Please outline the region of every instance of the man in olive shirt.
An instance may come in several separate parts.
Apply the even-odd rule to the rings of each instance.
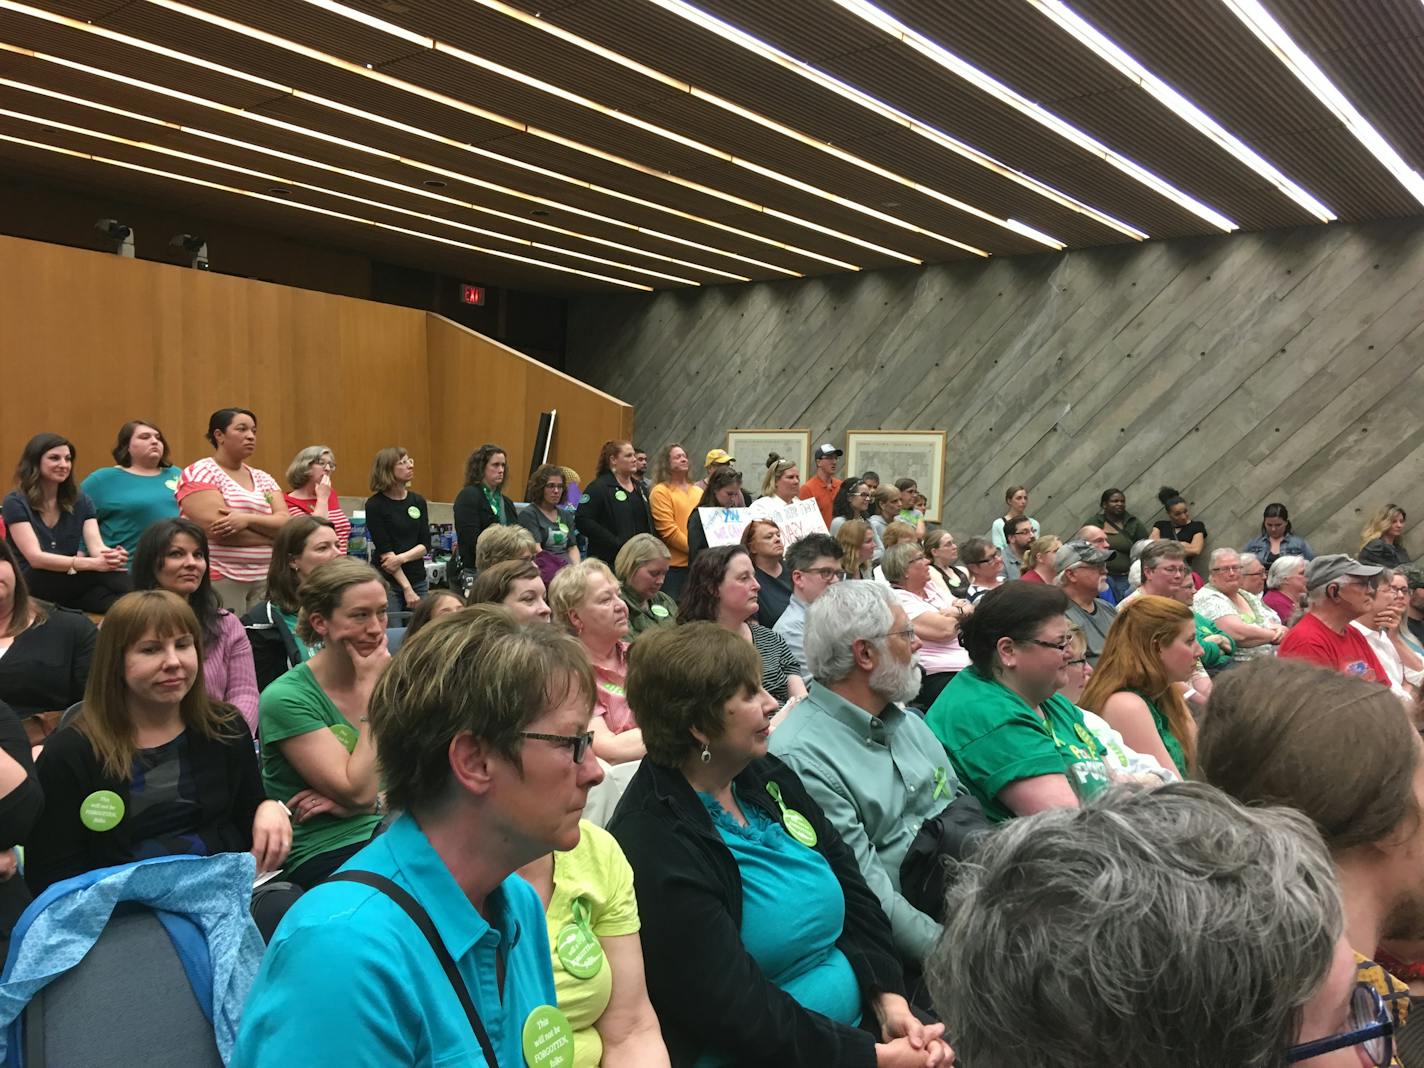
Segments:
[[[907,617],[887,587],[875,582],[849,582],[832,585],[808,609],[804,652],[815,679],[808,695],[793,708],[771,737],[770,752],[792,767],[854,855],[865,880],[890,918],[897,950],[910,968],[917,971],[940,932],[940,923],[911,905],[901,894],[900,872],[906,853],[922,823],[941,812],[961,792],[943,747],[919,716],[905,711],[899,703],[914,697],[921,680],[913,656],[919,644]]]

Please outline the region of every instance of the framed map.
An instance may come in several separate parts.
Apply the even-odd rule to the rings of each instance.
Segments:
[[[940,521],[943,502],[943,484],[947,434],[943,431],[886,431],[852,430],[846,434],[846,455],[844,469],[848,476],[875,470],[880,476],[884,485],[892,484],[897,478],[913,478],[927,501],[925,519]]]
[[[744,484],[750,491],[756,492],[766,471],[766,461],[769,453],[775,452],[783,459],[794,460],[797,464],[803,481],[810,477],[811,472],[808,468],[810,452],[810,431],[798,429],[736,429],[728,431],[726,449],[736,460],[736,469],[743,473]]]

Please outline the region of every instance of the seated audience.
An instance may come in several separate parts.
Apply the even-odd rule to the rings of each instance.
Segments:
[[[1424,786],[1424,749],[1407,713],[1382,687],[1306,664],[1285,660],[1260,663],[1228,674],[1219,681],[1203,721],[1197,752],[1200,777],[1248,806],[1283,805],[1300,811],[1315,824],[1331,853],[1339,875],[1345,917],[1344,934],[1351,948],[1357,981],[1378,991],[1399,1021],[1408,1006],[1404,986],[1375,961],[1388,959],[1392,968],[1407,973],[1413,961],[1397,962],[1378,949],[1392,940],[1424,940]],[[1399,1063],[1379,1058],[1374,1064]]]
[[[872,470],[868,470],[861,476],[860,481],[864,482],[870,494],[873,495],[874,491],[879,488],[881,480],[878,472]]]
[[[1108,560],[1108,583],[1114,603],[1119,603],[1130,593],[1127,578],[1132,558],[1131,551],[1136,543],[1150,539],[1149,530],[1138,517],[1129,513],[1125,492],[1118,488],[1108,488],[1100,497],[1100,513],[1090,518],[1086,523],[1103,531],[1106,546],[1116,554]]]
[[[889,923],[851,853],[793,771],[766,752],[776,701],[761,687],[755,650],[727,630],[702,621],[650,633],[633,648],[628,695],[644,727],[649,750],[609,825],[633,868],[649,994],[674,1063],[692,1065],[946,1065],[951,1059],[939,1025],[922,1025],[907,1003]],[[695,562],[687,594],[694,593],[697,573],[714,549]],[[882,1040],[858,1024],[872,1021]]]
[[[670,561],[664,591],[674,600],[679,596],[687,575],[689,522],[702,497],[704,487],[690,481],[690,460],[684,447],[678,443],[672,443],[659,450],[652,468],[652,488],[649,494],[649,505],[654,532],[670,550]]]
[[[1028,517],[1027,512],[1029,500],[1027,489],[1021,485],[1007,487],[1005,494],[1006,512],[994,521],[989,532],[988,538],[1004,559],[1017,555],[1010,552],[1008,538],[1010,532],[1008,523],[1021,517],[1028,518],[1031,532],[1024,544],[1040,535],[1041,529],[1038,521]]]
[[[915,639],[919,644],[918,663],[922,671],[921,684],[914,696],[898,699],[926,711],[958,671],[968,666],[970,659],[958,641],[959,628],[973,610],[967,601],[955,599],[942,600],[929,584],[930,565],[918,543],[912,540],[895,545],[887,551],[882,561],[885,578],[893,590],[896,602],[906,615]]]
[[[907,542],[917,542],[917,537],[914,526],[896,519],[885,527],[881,540],[881,557],[892,547]],[[890,585],[885,577],[881,566],[878,562],[873,569],[872,574],[873,578],[885,585]]]
[[[291,517],[273,543],[271,562],[265,587],[266,598],[242,618],[252,650],[258,688],[264,690],[287,671],[310,658],[313,650],[300,635],[297,624],[300,605],[298,593],[300,587],[316,568],[340,555],[335,531],[328,521],[307,514]]]
[[[795,772],[855,860],[861,874],[890,920],[894,947],[908,971],[917,973],[941,929],[937,919],[909,902],[901,892],[901,867],[923,824],[939,815],[960,792],[942,746],[920,717],[900,707],[920,690],[915,669],[915,645],[904,608],[879,584],[846,584],[826,591],[808,616],[807,656],[815,666],[816,683],[772,736],[769,750]]]
[[[701,552],[708,548],[707,540],[700,509],[727,509],[744,507],[745,502],[742,489],[742,475],[729,465],[721,465],[710,475],[707,486],[688,519],[689,569]]]
[[[1260,534],[1249,542],[1242,551],[1243,555],[1251,555],[1257,558],[1265,568],[1270,569],[1279,558],[1289,555],[1302,557],[1307,561],[1313,558],[1315,554],[1305,539],[1293,533],[1288,511],[1285,505],[1279,502],[1268,504],[1264,510]]]
[[[350,520],[340,506],[339,499],[331,480],[337,466],[331,449],[323,444],[303,448],[295,457],[286,472],[286,479],[291,490],[284,495],[291,515],[301,512],[328,520],[337,534],[339,553],[347,553],[351,526]]]
[[[1424,645],[1424,570],[1410,567],[1405,572],[1410,592],[1406,624],[1407,628],[1416,641]]]
[[[9,543],[0,540],[0,699],[19,716],[33,743],[37,743],[55,729],[63,712],[83,698],[97,635],[95,625],[81,612],[43,605],[31,598],[16,555]]]
[[[1030,520],[1025,516],[1008,518],[1003,526],[1006,548],[1003,552],[1003,568],[1005,581],[1016,580],[1022,576],[1025,555],[1034,541],[1038,539]]]
[[[862,480],[845,479],[832,504],[832,517],[828,524],[828,531],[832,537],[837,535],[841,525],[850,520],[859,519],[869,522],[875,490]]]
[[[1194,754],[1196,726],[1178,687],[1190,684],[1200,652],[1192,611],[1173,599],[1149,595],[1136,598],[1119,612],[1079,703],[1105,720],[1134,751],[1150,755],[1163,767],[1174,768],[1182,778],[1187,778]]]
[[[1418,695],[1417,683],[1406,681],[1403,662],[1391,636],[1397,631],[1401,609],[1396,600],[1391,581],[1392,571],[1386,570],[1373,591],[1366,612],[1348,625],[1364,637],[1385,671],[1385,676],[1391,689],[1399,699],[1412,708]]]
[[[662,589],[669,570],[670,550],[657,538],[650,534],[639,534],[629,539],[619,551],[614,569],[620,584],[620,595],[628,609],[629,640],[654,627],[676,625],[677,603]]]
[[[1285,638],[1287,631],[1267,608],[1258,596],[1243,588],[1241,558],[1235,549],[1221,547],[1210,554],[1209,581],[1195,593],[1193,609],[1209,619],[1235,642],[1234,661],[1239,663],[1274,655],[1275,648]]]
[[[1241,590],[1261,600],[1265,610],[1265,617],[1268,622],[1279,623],[1283,622],[1270,606],[1264,604],[1264,596],[1267,578],[1266,568],[1255,555],[1245,554],[1240,556],[1241,570],[1240,586]]]
[[[1424,646],[1415,637],[1408,627],[1407,612],[1412,594],[1408,570],[1396,569],[1386,576],[1395,599],[1396,622],[1390,633],[1390,638],[1400,659],[1406,683],[1424,690]]]
[[[1067,616],[1070,623],[1082,630],[1087,642],[1087,654],[1090,665],[1096,666],[1117,611],[1099,595],[1106,587],[1106,564],[1112,557],[1113,550],[1099,548],[1080,540],[1072,540],[1061,546],[1055,556],[1056,582],[1068,598]]]
[[[822,443],[814,449],[812,456],[815,469],[811,476],[804,480],[799,491],[800,500],[814,499],[828,527],[832,518],[832,507],[837,494],[843,485],[843,481],[835,477],[836,468],[843,451],[830,443]]]
[[[538,545],[541,575],[549,579],[561,568],[581,559],[577,543],[578,536],[573,510],[561,505],[567,486],[562,468],[552,464],[542,464],[532,475],[526,489],[527,507],[518,513],[517,522],[532,535]]]
[[[1102,746],[1088,730],[1078,708],[1058,692],[1071,643],[1067,613],[1070,602],[1060,588],[1010,582],[986,595],[961,627],[960,638],[972,664],[959,672],[928,711],[926,721],[947,751],[960,780],[980,802],[986,815],[996,823],[1054,807],[1074,807],[1099,792],[1109,781]]]
[[[1305,572],[1308,561],[1304,557],[1296,555],[1284,555],[1278,557],[1269,567],[1266,584],[1268,588],[1261,599],[1288,628],[1294,624],[1305,609],[1306,599]]]
[[[1371,610],[1373,595],[1383,569],[1377,565],[1366,565],[1344,554],[1327,554],[1311,560],[1306,569],[1308,609],[1281,643],[1279,656],[1307,660],[1343,673],[1388,686],[1387,673],[1364,637],[1348,624]]]
[[[121,547],[132,557],[141,534],[150,524],[179,514],[175,496],[180,470],[172,464],[166,439],[156,426],[139,420],[130,420],[120,428],[112,454],[115,466],[98,468],[83,480],[79,489],[93,503],[104,545]]]
[[[792,593],[790,577],[784,562],[785,549],[780,529],[776,523],[767,519],[753,519],[743,531],[740,544],[752,559],[759,588],[757,621],[766,627],[774,627],[789,603]]]
[[[958,598],[967,598],[971,581],[968,572],[958,565],[959,551],[956,539],[947,530],[939,529],[926,534],[920,542],[932,565],[931,582],[941,593]]]
[[[851,519],[841,525],[834,537],[840,549],[841,566],[846,579],[869,579],[873,577],[873,561],[879,554],[879,544],[869,523],[863,519]]]
[[[35,768],[47,803],[26,844],[26,879],[36,895],[51,884],[92,870],[165,855],[253,851],[260,872],[279,869],[293,839],[289,817],[280,802],[264,800],[251,733],[231,706],[211,702],[200,683],[203,629],[185,600],[164,590],[143,590],[117,601],[101,629],[81,715],[49,738]]]
[[[1204,550],[1207,531],[1203,523],[1192,519],[1190,508],[1187,502],[1177,490],[1164,486],[1159,491],[1157,496],[1167,514],[1167,518],[1155,522],[1149,533],[1149,540],[1165,539],[1178,541],[1184,544],[1189,563],[1195,560]]]
[[[1195,588],[1185,561],[1185,550],[1181,543],[1170,540],[1158,540],[1145,543],[1139,558],[1142,577],[1141,585],[1118,606],[1119,613],[1143,596],[1169,597],[1192,609],[1197,641],[1201,651],[1191,682],[1192,689],[1209,692],[1210,685],[1208,673],[1229,666],[1235,647],[1234,640],[1218,628],[1216,623],[1194,609]]]
[[[549,622],[553,616],[548,602],[546,586],[538,569],[531,561],[517,559],[504,561],[483,569],[475,579],[465,603],[469,605],[489,603],[502,605],[510,610],[519,622]]]
[[[502,492],[507,473],[507,454],[500,446],[486,443],[472,453],[466,461],[465,483],[453,503],[453,521],[462,564],[465,569],[476,569],[475,550],[480,535],[491,526],[513,525],[518,521],[515,506]]]
[[[785,641],[797,663],[802,678],[809,684],[811,676],[806,660],[803,643],[807,609],[828,589],[841,581],[842,573],[839,557],[839,547],[834,539],[825,534],[810,534],[793,543],[785,557],[786,572],[790,577],[793,591],[789,603],[772,629]]]
[[[378,566],[386,584],[388,615],[412,609],[430,589],[424,559],[430,550],[429,509],[425,498],[409,489],[414,476],[414,460],[402,447],[388,447],[379,451],[374,459],[369,484],[372,495],[364,503],[372,559]]]
[[[1374,514],[1364,527],[1361,534],[1362,545],[1358,558],[1361,563],[1378,565],[1383,567],[1396,568],[1410,564],[1410,556],[1402,541],[1407,516],[1404,509],[1390,502]]]
[[[240,619],[223,607],[211,585],[208,568],[208,544],[200,526],[190,520],[178,517],[158,521],[145,531],[136,548],[131,573],[136,590],[162,589],[184,598],[198,620],[201,632],[203,685],[210,701],[231,706],[241,714],[250,734],[256,734],[259,692],[252,648]]]
[[[971,578],[966,597],[972,603],[976,602],[987,593],[1003,584],[1003,553],[986,538],[972,537],[967,539],[961,549],[960,559]]]
[[[411,613],[402,641],[408,640],[426,626],[438,619],[458,611],[466,606],[466,602],[458,593],[448,589],[436,589],[426,595]],[[548,608],[544,605],[545,619],[548,619]]]
[[[474,553],[476,574],[499,563],[513,560],[530,562],[535,560],[538,552],[538,544],[532,535],[521,525],[491,525],[479,536]]]
[[[1378,1002],[1358,996],[1343,935],[1338,885],[1319,836],[1297,812],[1282,808],[1246,808],[1201,784],[1183,783],[1152,790],[1121,786],[1082,811],[1053,811],[1017,822],[989,839],[950,892],[944,933],[928,961],[928,982],[964,1063],[975,1068],[1082,1068],[1103,1065],[1264,1068],[1293,1061],[1323,1068],[1337,1061],[1313,1056],[1321,1048],[1361,1047],[1343,1053],[1349,1066],[1380,1062],[1363,1056]]]
[[[548,591],[554,621],[578,639],[587,656],[595,678],[594,713],[588,729],[593,733],[594,756],[613,765],[641,759],[645,752],[642,734],[626,699],[626,679],[628,660],[628,609],[621,596],[617,578],[601,560],[593,558],[559,571]]]
[[[868,521],[883,546],[884,532],[888,524],[897,520],[900,509],[901,494],[893,485],[881,485],[874,493]]]
[[[4,852],[0,856],[0,952],[7,951],[11,932],[31,900],[31,894],[25,879],[20,877],[16,846],[31,839],[33,830],[44,807],[44,797],[32,762],[31,743],[18,717],[8,705],[0,700],[0,847]]]
[[[1036,538],[1028,545],[1021,562],[1019,578],[1026,581],[1052,585],[1056,580],[1056,553],[1063,543],[1056,535],[1051,534]]]
[[[634,475],[636,456],[633,445],[627,441],[607,441],[601,449],[595,479],[586,489],[576,513],[577,527],[587,540],[589,556],[602,560],[611,568],[622,545],[636,533],[652,533],[652,523],[647,497],[640,482]]]
[[[797,502],[801,483],[799,468],[795,461],[782,459],[779,454],[773,452],[768,455],[765,474],[761,486],[761,496],[751,504],[751,516],[758,518],[768,517],[771,513]]]
[[[549,853],[520,867],[519,874],[536,889],[544,906],[553,977],[559,1005],[573,1030],[572,1068],[629,1065],[668,1068],[669,1058],[644,980],[639,918],[631,868],[615,838],[586,818],[579,822],[579,843],[570,850]]]
[[[387,648],[385,587],[376,571],[363,561],[340,556],[316,568],[301,584],[297,636],[310,647],[321,643],[318,651],[267,687],[261,695],[259,715],[264,793],[287,804],[295,822],[292,844],[283,878],[307,890],[323,881],[369,842],[380,822],[377,803],[378,780],[374,748],[367,724],[370,694],[390,658]]]
[[[504,610],[480,605],[436,622],[405,644],[370,698],[370,717],[388,797],[397,815],[387,830],[351,860],[345,871],[298,899],[269,946],[244,1012],[231,1068],[265,1068],[274,1064],[403,1066],[516,1065],[556,999],[543,905],[517,869],[554,850],[572,850],[580,840],[579,817],[589,788],[600,779],[599,766],[588,755],[588,726],[593,686],[585,659],[570,639],[549,627],[519,625]],[[334,976],[353,995],[334,1012],[313,1004],[314,993],[330,989]],[[573,1051],[558,1038],[539,1051],[568,1065]],[[444,944],[447,966],[425,941]],[[421,911],[429,917],[428,937],[417,924]]]
[[[792,698],[800,700],[807,692],[799,673],[799,666],[785,641],[773,631],[756,622],[759,597],[759,587],[750,557],[740,546],[724,546],[706,550],[693,565],[679,608],[678,624],[700,621],[713,622],[734,633],[753,646],[760,657],[762,686],[784,708]]]
[[[213,456],[192,463],[181,472],[176,494],[182,515],[200,524],[209,540],[211,578],[224,607],[240,616],[258,604],[263,595],[264,581],[270,567],[273,542],[290,515],[281,489],[269,473],[247,465],[257,443],[257,417],[247,409],[228,407],[211,413],[206,438],[214,448]]]
[[[1188,571],[1171,596],[1181,604],[1193,611],[1198,645],[1203,649],[1194,675],[1182,696],[1197,714],[1204,709],[1212,687],[1212,672],[1218,673],[1232,666],[1231,655],[1235,648],[1232,639],[1216,628],[1214,623],[1193,609],[1196,588],[1193,579],[1195,573]],[[1206,665],[1210,661],[1212,665],[1210,671]]]
[[[895,486],[901,495],[900,510],[896,518],[916,529],[916,538],[922,538],[926,532],[924,524],[924,506],[926,499],[918,490],[918,485],[914,479],[900,478],[895,481]]]
[[[18,562],[33,595],[61,606],[101,614],[130,588],[127,550],[120,546],[109,547],[103,539],[93,502],[77,488],[73,474],[74,449],[70,442],[58,434],[46,433],[33,436],[25,446],[16,469],[16,489],[5,496],[1,510],[6,528],[6,537],[16,551]]]

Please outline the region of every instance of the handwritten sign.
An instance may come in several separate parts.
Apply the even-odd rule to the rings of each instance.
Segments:
[[[792,543],[809,534],[827,534],[827,528],[817,503],[814,499],[799,500],[787,505],[767,507],[761,499],[750,508],[698,508],[709,546],[721,546],[738,544],[745,529],[753,519],[768,519],[776,523],[781,531],[784,545],[789,548]]]

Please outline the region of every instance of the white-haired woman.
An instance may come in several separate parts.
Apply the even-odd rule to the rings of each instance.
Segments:
[[[1193,610],[1215,623],[1218,628],[1237,643],[1232,660],[1244,662],[1265,656],[1272,656],[1287,632],[1285,626],[1271,622],[1267,609],[1262,600],[1241,586],[1242,568],[1240,554],[1233,548],[1218,548],[1210,553],[1209,580],[1194,596]]]
[[[299,451],[287,469],[285,477],[291,490],[284,494],[291,515],[303,512],[329,521],[336,533],[339,553],[347,553],[351,525],[350,520],[340,507],[339,498],[332,484],[332,476],[337,466],[331,449],[324,445],[312,445]]]
[[[1289,629],[1304,611],[1306,588],[1305,581],[1306,557],[1299,555],[1284,555],[1279,557],[1270,565],[1267,576],[1267,589],[1262,599],[1264,604],[1273,610]]]

